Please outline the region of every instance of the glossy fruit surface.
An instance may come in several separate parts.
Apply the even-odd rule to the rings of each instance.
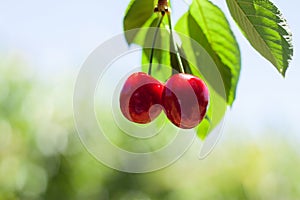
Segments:
[[[120,96],[120,107],[123,114],[127,119],[133,122],[144,124],[148,123],[152,121],[160,114],[162,110],[161,101],[161,97],[164,86],[157,80],[151,76],[142,72],[138,72],[131,75],[126,81],[121,91]]]
[[[209,92],[207,87],[203,81],[199,78],[195,76],[188,74],[184,74],[180,73],[172,76],[166,83],[163,91],[162,98],[162,105],[167,116],[172,123],[178,127],[185,129],[193,128],[199,124],[202,120],[205,117],[209,101]]]

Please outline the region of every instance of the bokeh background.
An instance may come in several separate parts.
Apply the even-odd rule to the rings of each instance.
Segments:
[[[103,165],[96,160],[85,150],[77,136],[72,114],[72,96],[76,77],[81,65],[90,53],[100,44],[113,36],[122,32],[122,18],[129,0],[121,1],[97,1],[93,0],[79,1],[39,1],[35,0],[21,1],[14,0],[8,1],[0,0],[0,200],[29,199],[144,199],[263,199],[300,199],[300,139],[299,135],[300,131],[299,121],[300,117],[300,62],[297,55],[297,48],[299,44],[299,3],[295,1],[273,0],[287,18],[294,35],[295,54],[285,79],[278,74],[274,67],[255,52],[241,34],[229,16],[229,18],[242,51],[242,71],[237,93],[237,98],[232,108],[228,111],[222,137],[212,153],[204,160],[197,160],[198,149],[192,148],[178,161],[169,167],[149,174],[129,174],[116,171]],[[187,8],[186,2],[177,0],[173,2],[173,12],[174,22]],[[213,0],[228,15],[228,11],[223,0]]]

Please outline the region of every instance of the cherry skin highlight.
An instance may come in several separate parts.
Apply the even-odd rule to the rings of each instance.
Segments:
[[[119,101],[121,110],[124,116],[129,120],[136,123],[145,124],[150,122],[156,118],[160,114],[162,110],[161,101],[161,97],[164,86],[157,80],[151,76],[145,73],[141,72],[137,72],[132,74],[126,81],[121,91]]]
[[[196,127],[203,119],[205,117],[209,101],[209,92],[207,87],[203,81],[199,78],[193,75],[180,73],[173,75],[166,83],[162,95],[162,105],[166,114],[168,118],[172,123],[178,127],[185,129],[190,129]]]

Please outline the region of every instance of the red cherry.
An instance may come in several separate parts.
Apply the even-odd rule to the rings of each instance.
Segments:
[[[163,91],[162,98],[162,105],[167,116],[172,123],[178,127],[185,129],[193,128],[199,124],[206,115],[207,108],[209,101],[209,92],[207,87],[203,81],[199,78],[189,74],[184,74],[180,73],[172,76],[166,83]]]
[[[159,81],[145,73],[141,72],[138,72],[131,75],[126,81],[121,91],[120,97],[119,102],[120,100],[120,107],[123,114],[127,119],[133,122],[144,124],[148,123],[155,119],[162,111],[161,103],[161,99],[162,91],[164,87]]]

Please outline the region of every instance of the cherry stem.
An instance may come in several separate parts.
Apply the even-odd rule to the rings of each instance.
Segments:
[[[172,27],[171,16],[169,12],[168,17],[168,19],[170,31],[171,45],[173,45],[173,48],[176,54],[177,60],[179,64],[179,69],[181,73],[185,73],[185,72],[182,61],[180,54],[178,50],[178,46],[174,39],[173,31]]]
[[[157,38],[158,32],[164,17],[164,13],[161,13],[161,14],[158,24],[157,24],[153,40],[152,44],[152,48],[151,49],[149,62],[150,64],[149,63],[148,75],[151,75],[152,70],[152,66],[154,54],[154,51]]]

